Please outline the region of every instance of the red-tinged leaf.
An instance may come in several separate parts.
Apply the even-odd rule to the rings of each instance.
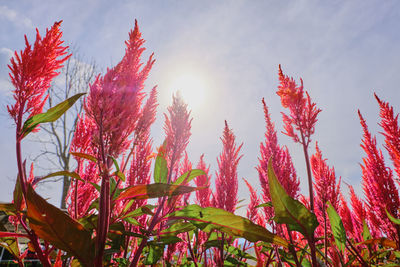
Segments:
[[[166,196],[172,196],[184,194],[197,190],[205,189],[202,187],[195,187],[176,185],[167,184],[159,183],[144,185],[138,185],[127,188],[124,192],[122,192],[116,200],[119,201],[125,199],[141,199],[156,198]]]
[[[1,237],[0,240],[0,245],[9,251],[11,255],[13,255],[16,259],[20,258],[20,254],[19,245],[16,237]],[[5,232],[8,230],[0,223],[0,231]]]
[[[29,238],[29,236],[25,234],[10,232],[0,232],[0,238],[7,237],[20,237]]]
[[[84,228],[81,224],[70,217],[65,213],[56,207],[50,204],[36,193],[30,185],[28,187],[26,202],[27,200],[27,216],[29,220],[29,225],[39,237],[58,248],[67,252],[79,259],[80,262],[85,266],[93,266],[94,248],[91,238],[91,233]]]
[[[288,247],[288,242],[284,239],[272,233],[265,228],[252,222],[246,218],[234,214],[225,210],[212,207],[203,208],[197,205],[189,205],[182,209],[174,212],[167,216],[173,218],[190,220],[195,225],[204,231],[209,232],[213,230],[218,230],[226,233],[232,236],[242,237],[251,242],[263,241],[276,244],[284,247]]]
[[[281,224],[287,224],[291,230],[295,230],[301,233],[308,238],[312,235],[318,225],[318,221],[315,214],[311,212],[300,202],[296,200],[289,196],[278,180],[273,169],[272,164],[270,158],[268,165],[268,176],[269,188],[271,197],[271,201],[273,205],[275,214],[274,219],[275,222]]]
[[[38,181],[39,182],[45,179],[58,176],[67,176],[78,180],[85,183],[85,180],[82,179],[79,174],[75,172],[63,171],[60,171],[52,173],[40,178]]]
[[[51,122],[55,121],[67,111],[79,98],[85,94],[86,93],[80,93],[73,96],[53,107],[48,110],[44,113],[41,113],[31,117],[25,121],[22,131],[22,137],[24,137],[37,127],[40,123]]]
[[[363,242],[356,244],[358,245],[362,244],[371,245],[376,245],[378,244],[385,247],[390,247],[396,249],[397,249],[397,246],[395,241],[382,237],[383,238],[371,239],[367,240]]]
[[[186,184],[188,183],[196,177],[199,176],[207,174],[202,170],[198,169],[194,169],[186,172],[178,178],[172,183],[175,185],[179,185],[183,183]]]
[[[7,212],[5,213],[9,212],[13,213],[17,212],[17,211],[13,203],[0,203],[0,211]]]
[[[13,194],[14,205],[16,210],[19,211],[21,211],[23,208],[23,196],[22,189],[20,185],[20,180],[18,176],[17,178]]]
[[[81,158],[89,160],[95,163],[97,163],[97,161],[96,157],[93,156],[89,154],[77,152],[70,152],[71,155]]]

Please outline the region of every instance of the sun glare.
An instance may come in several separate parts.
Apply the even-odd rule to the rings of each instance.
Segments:
[[[207,85],[204,78],[200,76],[194,74],[186,73],[184,74],[178,74],[169,86],[170,90],[174,93],[179,92],[183,99],[186,104],[187,102],[189,110],[197,110],[201,108],[204,104],[205,99],[206,95]]]

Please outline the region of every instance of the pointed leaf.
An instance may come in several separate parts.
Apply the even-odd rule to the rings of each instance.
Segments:
[[[378,244],[385,247],[390,247],[396,249],[397,249],[397,246],[395,241],[388,239],[384,237],[380,238],[374,239],[370,239],[363,242],[356,244],[358,245],[362,244],[371,245],[376,245]]]
[[[390,220],[391,221],[395,224],[396,224],[400,225],[400,219],[398,219],[391,215],[387,209],[385,208],[386,213],[388,217]]]
[[[13,194],[14,205],[17,211],[21,211],[23,209],[22,204],[23,206],[23,196],[22,189],[20,185],[20,181],[19,177],[17,177],[15,186]]]
[[[40,123],[51,122],[55,121],[67,111],[79,98],[85,94],[86,93],[80,93],[73,96],[53,107],[46,111],[45,113],[41,113],[31,117],[25,121],[22,131],[22,137],[24,137],[37,127]]]
[[[280,224],[288,224],[290,229],[298,231],[308,238],[311,236],[318,225],[317,217],[311,212],[300,202],[296,200],[289,196],[278,180],[273,169],[272,164],[270,158],[268,165],[268,179],[271,199],[274,209],[275,214],[274,221]]]
[[[15,258],[19,258],[20,256],[19,243],[18,245],[17,238],[13,237],[3,237],[1,238],[0,239],[0,246],[1,246],[8,250]],[[8,230],[0,223],[0,231],[5,232]]]
[[[272,203],[270,200],[269,202],[263,203],[256,206],[256,208],[267,207],[273,207]]]
[[[125,199],[141,199],[156,198],[166,196],[173,196],[188,193],[193,191],[198,190],[204,189],[204,187],[192,187],[188,186],[174,185],[159,183],[144,185],[138,185],[130,187],[120,194],[117,199],[119,201]]]
[[[182,209],[174,212],[168,216],[172,218],[181,218],[193,221],[197,227],[199,227],[204,231],[208,232],[215,229],[226,233],[232,236],[242,237],[252,242],[263,241],[287,247],[288,245],[286,240],[270,232],[265,228],[252,222],[247,219],[224,210],[212,207],[203,208],[197,205],[189,205]]]
[[[9,212],[13,213],[17,212],[17,211],[13,203],[0,203],[0,211],[7,212],[5,213]]]
[[[53,173],[52,173],[40,178],[37,182],[39,182],[43,180],[51,177],[62,176],[67,176],[78,180],[84,183],[85,183],[85,180],[82,179],[79,174],[75,172],[63,171],[58,171]]]
[[[39,237],[45,240],[56,247],[69,253],[78,258],[81,263],[86,266],[93,266],[94,250],[90,232],[85,229],[81,224],[74,220],[61,210],[50,204],[36,193],[30,185],[28,185],[27,198],[27,216],[29,220],[29,225]]]
[[[167,163],[166,159],[161,155],[159,154],[156,159],[155,165],[154,168],[154,179],[155,183],[167,183],[168,170]]]
[[[178,185],[182,184],[184,181],[184,184],[186,184],[188,183],[196,177],[199,176],[207,174],[202,170],[198,169],[194,169],[186,172],[178,178],[173,183],[173,184]]]
[[[96,157],[93,156],[89,154],[77,152],[70,152],[70,154],[72,154],[74,156],[85,159],[89,160],[95,163],[97,163],[97,161]]]
[[[365,220],[363,220],[363,230],[362,237],[363,235],[363,240],[366,241],[373,238],[372,237],[372,236],[369,229],[367,224]]]
[[[331,226],[332,232],[335,239],[335,242],[339,250],[341,250],[343,254],[344,253],[346,242],[346,234],[342,221],[340,217],[330,202],[328,200],[327,205],[327,212]]]
[[[116,169],[115,173],[113,174],[120,178],[124,183],[126,179],[124,173],[121,172],[117,161],[116,159],[110,156],[110,157],[113,161],[114,165]]]

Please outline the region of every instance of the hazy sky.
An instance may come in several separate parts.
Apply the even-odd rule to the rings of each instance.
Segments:
[[[278,64],[282,65],[284,72],[298,80],[302,77],[306,89],[321,110],[311,149],[312,155],[317,140],[324,156],[346,183],[354,185],[361,194],[361,169],[359,164],[363,155],[360,145],[362,134],[357,115],[357,109],[361,110],[373,134],[379,135],[378,107],[373,95],[374,91],[384,100],[388,100],[395,107],[396,113],[400,110],[398,81],[400,66],[400,1],[160,1],[0,1],[0,121],[2,128],[0,135],[0,169],[2,173],[0,192],[0,201],[10,201],[16,172],[14,127],[6,111],[6,104],[11,103],[11,99],[7,65],[12,51],[24,49],[23,35],[27,33],[29,40],[33,40],[36,26],[42,33],[56,21],[63,20],[62,27],[65,42],[77,45],[82,56],[88,59],[93,59],[104,69],[118,63],[124,52],[124,42],[137,19],[145,41],[145,57],[154,51],[156,62],[146,83],[146,90],[158,84],[160,105],[158,109],[158,120],[151,130],[156,146],[163,141],[162,116],[171,101],[171,93],[184,83],[177,82],[183,77],[192,77],[195,91],[205,88],[199,103],[193,103],[192,137],[188,149],[190,159],[196,164],[201,154],[205,153],[206,163],[211,164],[213,177],[217,165],[216,159],[222,148],[220,138],[226,119],[236,135],[238,143],[244,142],[242,151],[244,155],[239,165],[239,177],[247,179],[261,192],[255,167],[258,163],[259,145],[263,140],[265,129],[261,100],[264,96],[278,131],[282,131],[280,98],[275,94],[278,83]],[[293,143],[289,137],[279,134],[279,143],[289,147],[306,196],[306,176],[301,146]],[[59,203],[60,186],[47,184],[39,191],[54,203]],[[246,198],[248,194],[244,183],[240,180],[239,198]],[[25,142],[23,153],[29,160],[30,150],[38,148]],[[192,88],[179,88],[184,91]]]

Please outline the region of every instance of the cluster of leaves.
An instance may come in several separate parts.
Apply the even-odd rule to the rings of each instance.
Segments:
[[[384,166],[383,157],[360,114],[360,118],[364,133],[363,147],[367,154],[362,167],[367,200],[361,201],[351,188],[352,213],[340,191],[333,168],[329,168],[318,147],[309,159],[308,150],[319,112],[307,92],[279,69],[280,85],[277,92],[289,113],[283,115],[286,133],[303,147],[308,174],[309,200],[299,194],[299,183],[287,148],[278,145],[276,134],[266,105],[263,100],[267,129],[265,142],[260,147],[259,179],[263,192],[261,201],[252,186],[247,182],[251,195],[247,218],[234,214],[237,203],[237,166],[239,162],[241,145],[236,146],[233,133],[226,121],[222,140],[224,149],[218,160],[219,171],[216,176],[216,191],[211,193],[209,173],[202,156],[197,169],[193,169],[185,151],[190,135],[190,112],[179,97],[173,97],[173,103],[165,116],[166,141],[154,154],[148,129],[155,120],[156,90],[152,90],[146,103],[142,105],[144,82],[154,62],[151,55],[146,64],[141,63],[143,40],[136,24],[127,41],[126,54],[119,64],[96,78],[84,103],[85,114],[80,116],[70,152],[78,162],[76,171],[60,171],[41,177],[34,177],[32,166],[29,178],[21,153],[21,141],[41,124],[56,121],[85,94],[78,94],[43,112],[46,91],[57,70],[68,57],[56,59],[65,54],[65,47],[61,46],[59,26],[57,22],[42,40],[38,32],[34,48],[27,43],[26,50],[16,55],[10,66],[16,104],[7,108],[16,123],[16,133],[18,174],[12,203],[0,203],[0,211],[5,212],[16,229],[9,231],[0,223],[0,244],[14,256],[16,263],[22,266],[29,251],[33,252],[44,266],[135,266],[142,265],[165,266],[247,266],[253,264],[260,266],[367,266],[380,265],[397,266],[400,262],[400,235],[399,198],[392,171]],[[67,176],[71,179],[66,212],[50,204],[34,190],[39,181],[55,176]],[[392,107],[377,98],[380,107],[386,145],[398,175],[400,172],[400,132]],[[196,192],[196,204],[190,204],[192,192]],[[154,159],[153,183],[149,168]],[[23,252],[20,245],[26,241],[29,247]],[[154,199],[151,205],[147,199]]]

